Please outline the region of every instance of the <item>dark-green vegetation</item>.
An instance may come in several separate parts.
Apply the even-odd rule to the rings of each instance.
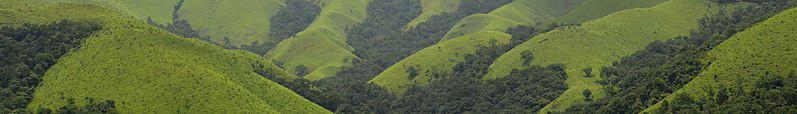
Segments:
[[[692,32],[690,36],[682,37],[664,42],[658,41],[648,45],[646,49],[624,58],[611,66],[602,68],[601,75],[605,79],[600,82],[606,87],[607,96],[585,104],[568,109],[568,113],[638,113],[657,103],[669,94],[681,88],[701,72],[706,65],[699,60],[709,51],[735,34],[784,10],[789,8],[794,4],[788,0],[773,0],[765,2],[755,3],[749,6],[728,11],[721,11],[705,18],[701,21],[699,30]],[[681,97],[677,97],[680,101],[670,101],[663,103],[672,107],[676,106],[689,107],[682,110],[666,110],[675,113],[718,113],[713,111],[734,107],[744,107],[744,102],[754,103],[759,101],[736,101],[736,104],[729,104],[724,101],[720,102],[705,101],[701,102]],[[747,98],[754,97],[747,94],[737,94],[739,98]],[[728,107],[700,107],[708,105],[720,105]],[[697,112],[695,109],[713,110],[710,112]],[[722,94],[733,91],[741,90],[723,90]],[[769,105],[759,105],[766,107],[772,107]],[[753,91],[768,91],[756,89]],[[784,94],[769,94],[777,96]],[[758,100],[767,100],[765,99],[754,99]]]
[[[306,29],[315,19],[316,16],[321,12],[321,8],[317,5],[309,0],[285,0],[286,4],[285,7],[281,8],[279,12],[271,18],[269,35],[271,39],[261,44],[256,42],[250,45],[244,46],[241,48],[252,51],[253,49],[258,51],[253,51],[261,55],[266,53],[269,50],[273,48],[276,44],[285,39],[295,36],[299,32]]]
[[[116,109],[116,104],[115,102],[111,100],[107,100],[98,102],[95,102],[95,100],[91,98],[86,98],[85,101],[87,104],[83,106],[77,106],[74,100],[74,99],[69,98],[71,99],[67,99],[67,105],[64,106],[59,108],[55,111],[48,109],[41,109],[36,111],[37,113],[42,114],[49,114],[53,113],[58,114],[116,114],[120,113]]]
[[[493,60],[513,47],[515,45],[499,46],[495,44],[489,47],[481,47],[476,53],[464,55],[465,61],[457,63],[451,72],[434,72],[433,81],[428,85],[416,86],[411,88],[403,95],[394,95],[373,84],[366,84],[368,80],[378,73],[382,69],[378,64],[364,63],[369,61],[360,61],[355,65],[342,71],[337,76],[311,82],[302,79],[277,81],[294,90],[314,102],[331,110],[341,113],[396,113],[401,112],[424,113],[463,113],[467,112],[484,113],[498,112],[509,113],[528,113],[535,112],[550,102],[566,90],[565,82],[566,76],[563,65],[557,64],[545,67],[535,66],[524,69],[517,69],[505,78],[486,81],[482,79]],[[523,26],[514,28],[511,33],[517,45],[529,37],[549,29],[537,29]],[[420,71],[409,69],[408,74],[416,74]],[[533,58],[533,54],[529,54],[529,58]]]
[[[349,34],[348,43],[352,45],[355,49],[354,53],[369,63],[376,64],[381,67],[380,71],[401,60],[419,50],[437,43],[449,29],[453,27],[457,21],[469,15],[477,13],[486,13],[504,4],[511,2],[511,0],[463,0],[460,5],[458,11],[450,13],[445,13],[431,17],[430,19],[407,31],[403,31],[402,27],[411,21],[422,12],[419,0],[376,0],[368,6],[369,17],[361,24],[349,30]]]
[[[742,88],[742,86],[728,87],[721,86],[717,92],[710,92],[708,98],[694,98],[686,94],[679,94],[671,101],[664,101],[658,113],[726,113],[736,113],[740,112],[751,113],[779,113],[788,114],[797,113],[797,97],[793,97],[797,94],[797,75],[794,71],[785,76],[777,75],[766,73],[762,79],[756,82],[754,88],[750,89]]]
[[[26,24],[19,27],[12,27],[6,26],[0,29],[0,113],[16,113],[25,112],[26,105],[32,101],[34,91],[41,81],[41,78],[48,68],[56,63],[60,57],[69,52],[78,49],[86,37],[90,36],[95,31],[100,30],[100,26],[96,23],[76,22],[66,20],[48,24]]]

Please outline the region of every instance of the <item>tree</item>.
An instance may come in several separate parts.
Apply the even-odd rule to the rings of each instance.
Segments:
[[[585,68],[581,70],[583,71],[585,75],[583,76],[588,77],[592,77],[593,76],[592,72],[593,72],[591,67],[587,67],[589,68]]]
[[[590,101],[592,101],[593,97],[592,98],[592,93],[589,89],[585,89],[582,93],[582,94],[585,98],[585,100],[589,102]]]
[[[297,75],[300,76],[304,76],[308,74],[309,73],[309,69],[306,66],[302,65],[297,65],[299,66],[295,66],[295,70]]]

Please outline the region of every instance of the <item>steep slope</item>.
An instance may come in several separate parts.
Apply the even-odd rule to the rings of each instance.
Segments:
[[[533,65],[565,64],[569,77],[567,81],[569,89],[562,95],[550,104],[541,110],[541,112],[554,111],[562,111],[574,103],[583,102],[584,98],[582,92],[587,89],[593,91],[593,96],[600,97],[605,94],[600,90],[601,86],[595,82],[600,79],[600,76],[586,78],[582,69],[588,68],[600,70],[600,68],[642,49],[651,42],[659,40],[665,40],[688,34],[690,30],[698,28],[698,20],[704,16],[707,10],[707,2],[700,0],[672,0],[650,8],[646,8],[626,10],[612,14],[596,20],[584,23],[580,26],[562,28],[535,37],[508,52],[497,59],[491,66],[490,71],[484,79],[493,79],[508,75],[514,69],[522,69],[528,67],[523,65],[521,57],[524,52],[531,52],[534,56]]]
[[[786,76],[797,71],[797,51],[793,44],[797,43],[793,32],[797,30],[797,9],[793,8],[775,16],[757,25],[735,35],[710,51],[704,61],[709,64],[703,71],[683,88],[665,98],[667,100],[672,102],[678,95],[686,95],[698,99],[708,98],[710,93],[718,93],[720,87],[729,88],[733,88],[738,87],[748,89],[753,88],[757,82],[761,82],[766,76]],[[646,112],[655,112],[661,109],[662,101],[646,110]]]
[[[447,47],[467,47],[480,42],[468,42],[471,41],[481,41],[479,40],[466,40],[449,42],[446,38],[453,34],[468,33],[463,36],[457,35],[449,40],[461,38],[470,38],[473,36],[479,36],[485,38],[499,39],[502,40],[512,38],[503,32],[511,27],[521,25],[532,24],[540,22],[550,22],[554,21],[553,14],[560,15],[565,15],[568,9],[575,8],[570,4],[577,4],[581,1],[561,1],[525,0],[518,0],[503,6],[493,11],[489,14],[477,14],[467,17],[461,21],[453,28],[449,32],[439,44],[423,50],[440,50],[435,48],[440,46]],[[411,68],[421,71],[433,71],[450,72],[455,63],[464,61],[461,59],[447,59],[461,55],[476,53],[474,47],[469,47],[465,49],[450,48],[446,50],[451,52],[429,51],[421,51],[417,52],[413,55],[425,55],[429,57],[410,57],[392,66],[370,81],[394,93],[402,93],[408,87],[425,84],[428,81],[412,81],[415,80],[427,80],[431,74],[424,72],[416,78],[409,78],[406,72]],[[630,8],[625,5],[619,5],[615,6],[611,5],[598,6],[580,5],[578,9],[609,9]],[[636,7],[643,7],[650,4],[659,3],[660,0],[636,0],[632,1],[621,1],[640,5]],[[582,13],[591,16],[594,14]]]
[[[249,52],[225,50],[217,46],[194,39],[181,38],[148,25],[144,22],[128,18],[119,13],[99,7],[88,5],[58,4],[39,4],[10,0],[1,0],[0,23],[13,25],[23,23],[45,23],[65,19],[80,21],[90,21],[100,23],[103,29],[88,38],[81,48],[65,55],[45,73],[42,84],[37,88],[33,101],[27,109],[36,110],[43,108],[55,109],[61,107],[74,100],[78,105],[86,105],[86,99],[107,100],[115,101],[116,108],[122,113],[144,112],[149,113],[304,113],[330,113],[321,107],[305,99],[282,86],[265,78],[260,75],[274,75],[285,78],[295,78],[269,62]]]
[[[287,39],[282,41],[272,50],[265,56],[279,63],[284,63],[284,67],[290,72],[297,73],[310,80],[318,80],[333,74],[340,70],[344,66],[359,58],[352,53],[353,48],[345,42],[347,41],[345,31],[352,26],[361,23],[367,16],[366,8],[371,0],[336,0],[325,2],[329,4],[324,6],[321,13],[309,27],[292,38]]]
[[[413,28],[419,24],[424,22],[430,18],[430,17],[444,13],[450,13],[458,10],[461,0],[420,0],[421,4],[422,4],[423,10],[421,14],[409,23],[404,27],[405,31]]]
[[[447,73],[452,72],[452,68],[459,62],[465,60],[463,55],[473,53],[481,47],[494,46],[505,46],[509,44],[511,36],[507,34],[499,32],[476,32],[478,33],[469,34],[456,39],[445,41],[421,50],[385,70],[368,83],[374,83],[394,93],[399,95],[412,86],[425,84],[431,80],[433,74],[430,72],[440,72]],[[414,69],[416,73],[412,73],[410,69]]]
[[[617,11],[634,8],[649,7],[660,3],[667,0],[612,0],[608,1],[604,0],[517,0],[512,3],[506,5],[487,14],[478,14],[467,17],[461,21],[445,35],[444,40],[453,38],[474,32],[483,31],[503,31],[512,27],[521,25],[534,26],[544,26],[551,23],[562,22],[573,24],[601,17]]]

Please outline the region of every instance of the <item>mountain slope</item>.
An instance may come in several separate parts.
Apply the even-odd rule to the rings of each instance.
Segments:
[[[430,18],[430,17],[438,15],[444,13],[449,13],[457,11],[461,2],[461,0],[421,0],[420,3],[422,4],[423,10],[421,14],[409,23],[404,27],[405,31],[413,28],[419,24],[424,22]]]
[[[261,113],[265,112],[278,113],[330,113],[321,107],[305,99],[286,88],[259,75],[274,75],[285,78],[296,78],[257,56],[247,52],[225,50],[217,46],[194,39],[181,38],[151,26],[142,21],[127,18],[116,12],[89,5],[57,4],[36,4],[11,0],[2,0],[2,5],[0,22],[7,24],[32,23],[47,23],[63,19],[82,21],[100,22],[103,29],[88,38],[81,48],[65,55],[45,73],[42,84],[37,88],[33,102],[28,105],[28,109],[35,110],[42,108],[56,109],[73,100],[79,105],[86,105],[85,99],[108,100],[116,101],[116,108],[122,113],[144,112],[153,113]]]
[[[284,0],[186,0],[182,5],[178,13],[179,17],[191,24],[192,28],[200,32],[201,35],[211,38],[211,41],[224,44],[227,37],[232,46],[250,45],[255,42],[262,43],[275,38],[269,38],[269,33],[271,25],[270,20],[272,16],[276,15],[279,10],[284,7]]]
[[[228,42],[233,46],[251,45],[253,43],[263,43],[269,39],[268,32],[270,29],[270,18],[276,14],[284,5],[285,0],[38,0],[36,1],[88,4],[93,4],[117,10],[126,15],[131,15],[141,20],[146,20],[150,19],[156,23],[164,25],[171,24],[177,20],[185,20],[190,24],[193,29],[199,31],[200,36],[211,38],[210,40],[216,43],[223,44]]]
[[[503,6],[493,11],[489,14],[478,14],[472,15],[460,21],[458,25],[451,29],[447,35],[463,33],[467,30],[468,34],[448,39],[451,40],[461,38],[470,38],[474,36],[493,39],[508,40],[512,36],[506,36],[507,34],[503,32],[511,27],[515,27],[524,23],[549,22],[553,19],[541,17],[555,17],[551,14],[564,15],[565,11],[557,12],[542,12],[542,11],[565,10],[573,7],[563,6],[564,5],[577,3],[579,1],[552,1],[530,0],[518,0]],[[456,63],[464,61],[461,59],[447,59],[453,57],[457,57],[460,55],[471,54],[475,53],[475,49],[469,48],[480,48],[472,45],[480,42],[468,42],[471,41],[483,41],[481,40],[472,40],[452,41],[448,43],[449,41],[445,39],[436,45],[425,49],[430,51],[419,51],[404,60],[392,66],[370,81],[394,93],[403,93],[404,90],[412,86],[425,84],[432,74],[428,72],[423,72],[416,78],[408,78],[406,71],[412,68],[422,71],[431,71],[450,72]],[[623,1],[625,2],[641,4],[636,7],[643,7],[642,3],[656,3],[660,0],[639,0],[637,1]],[[581,7],[590,7],[588,8],[576,8],[579,9],[594,9],[598,8],[613,9],[619,6],[596,6],[582,5]],[[452,48],[443,49],[447,51],[431,51],[438,47],[466,47],[471,46],[466,49]],[[429,57],[412,57],[416,55],[423,55]],[[472,25],[474,24],[487,24],[485,25]],[[492,18],[499,19],[501,20],[492,20]],[[625,6],[619,8],[630,8]]]
[[[385,70],[369,82],[376,84],[396,94],[400,95],[407,89],[416,85],[422,85],[428,82],[432,79],[433,72],[437,72],[448,73],[452,72],[452,68],[459,62],[465,60],[464,55],[474,53],[481,47],[496,46],[504,46],[509,45],[511,36],[505,33],[497,32],[476,32],[478,33],[469,34],[456,39],[445,41],[419,51]],[[417,73],[411,73],[411,69],[415,69]]]
[[[649,7],[665,1],[666,0],[613,0],[609,1],[603,0],[518,0],[501,7],[487,14],[478,14],[467,17],[461,21],[444,36],[443,40],[451,39],[459,36],[474,32],[483,31],[503,31],[512,27],[521,25],[534,26],[543,26],[560,21],[573,24],[601,17],[617,11],[634,8]]]
[[[767,75],[782,76],[786,76],[797,71],[797,52],[793,44],[797,43],[793,32],[797,30],[797,9],[794,8],[783,12],[757,25],[735,35],[710,51],[704,61],[709,64],[701,73],[685,86],[681,89],[666,97],[665,100],[673,101],[678,95],[686,95],[698,99],[708,98],[710,92],[717,93],[720,87],[730,88],[739,87],[747,89],[755,86],[756,82],[761,82]],[[655,112],[660,110],[663,101],[645,110],[648,112]]]
[[[299,74],[310,80],[318,80],[333,74],[340,70],[344,66],[359,58],[352,53],[353,49],[347,42],[347,36],[345,31],[352,26],[361,23],[367,16],[366,8],[371,0],[336,0],[327,2],[322,11],[315,21],[303,31],[298,33],[295,37],[284,40],[277,45],[274,49],[269,52],[266,56],[280,63],[284,63],[284,68],[290,72],[301,72]]]
[[[707,2],[700,0],[672,0],[650,8],[646,8],[626,10],[609,15],[599,19],[584,23],[580,26],[562,28],[535,37],[508,52],[497,59],[491,66],[490,71],[484,79],[493,79],[508,75],[514,69],[522,69],[528,66],[522,65],[521,54],[527,51],[533,53],[535,59],[531,63],[535,65],[545,65],[561,63],[565,65],[569,77],[567,81],[569,89],[562,95],[550,104],[541,110],[541,112],[554,111],[561,111],[578,102],[583,102],[584,98],[581,92],[588,89],[593,91],[593,96],[600,97],[605,94],[600,90],[601,86],[595,82],[600,79],[599,76],[586,78],[581,70],[586,68],[597,69],[592,71],[601,71],[600,68],[642,49],[651,42],[659,40],[665,40],[688,34],[690,30],[698,27],[698,20],[702,18],[707,10]]]
[[[155,22],[159,24],[168,24],[172,22],[173,16],[172,11],[174,10],[174,6],[177,5],[180,0],[35,0],[33,1],[46,2],[61,2],[65,3],[88,4],[92,4],[100,6],[107,8],[116,10],[124,14],[136,17],[137,19],[144,20],[151,19]]]

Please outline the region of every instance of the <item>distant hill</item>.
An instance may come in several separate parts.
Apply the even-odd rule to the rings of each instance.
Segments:
[[[467,17],[461,21],[444,36],[443,40],[451,39],[460,36],[473,32],[484,31],[504,31],[512,27],[523,25],[530,26],[545,26],[553,23],[576,24],[589,20],[601,17],[617,11],[627,9],[649,7],[663,2],[666,0],[613,0],[609,1],[605,0],[516,0],[511,3],[501,7],[487,14],[477,14]]]
[[[709,9],[707,1],[697,0],[671,0],[653,7],[625,10],[595,20],[586,22],[578,26],[566,27],[536,36],[498,58],[491,66],[488,74],[484,79],[493,79],[508,75],[514,69],[522,69],[528,67],[523,65],[522,53],[527,52],[533,53],[534,59],[530,63],[534,65],[564,64],[569,77],[566,83],[569,89],[550,104],[541,110],[541,112],[554,111],[561,111],[578,102],[583,102],[584,98],[582,94],[584,90],[592,90],[594,96],[599,97],[604,95],[603,91],[599,91],[602,87],[596,81],[600,80],[600,75],[594,71],[601,71],[600,68],[642,49],[653,41],[666,40],[682,36],[688,35],[690,31],[698,27],[698,21],[704,17]],[[593,73],[599,76],[585,77],[583,69],[591,68]]]
[[[684,87],[663,99],[669,101],[674,104],[679,102],[673,100],[680,95],[690,96],[694,99],[709,99],[715,97],[708,93],[717,93],[724,92],[719,88],[743,88],[749,92],[759,83],[768,81],[764,79],[774,76],[783,76],[780,78],[796,78],[794,77],[786,77],[797,72],[797,51],[793,44],[797,43],[794,34],[797,29],[797,9],[792,8],[754,26],[736,34],[732,37],[710,51],[704,61],[709,64],[703,71]],[[661,110],[662,101],[646,110],[646,112],[653,112]],[[739,94],[737,93],[727,93],[730,94]]]
[[[210,40],[216,43],[223,44],[228,42],[233,46],[251,45],[253,42],[262,43],[271,39],[268,34],[271,24],[269,19],[277,13],[285,5],[284,0],[186,0],[36,0],[34,1],[88,4],[92,4],[119,11],[125,15],[133,16],[140,20],[151,20],[158,24],[173,24],[173,21],[180,20],[184,20],[188,22],[194,30],[199,31],[201,36],[211,38]]]
[[[625,8],[634,8],[623,5],[608,5],[599,7],[593,6],[588,6],[591,8],[576,8],[579,7],[586,7],[589,5],[569,6],[559,6],[562,5],[571,5],[580,3],[580,1],[552,1],[530,0],[518,0],[498,8],[487,14],[474,14],[462,20],[448,32],[442,41],[435,45],[417,52],[411,56],[392,66],[369,82],[382,86],[392,92],[400,94],[409,87],[419,85],[424,85],[429,79],[431,75],[430,71],[445,72],[450,72],[456,63],[464,61],[463,55],[475,53],[476,49],[481,48],[477,44],[486,42],[492,39],[502,42],[511,38],[504,32],[512,27],[523,25],[531,25],[540,22],[554,22],[552,14],[563,15],[568,14],[567,9],[610,9]],[[659,2],[656,0],[637,0],[635,1],[623,1],[636,4],[640,7]],[[416,77],[410,79],[406,72],[411,68],[416,69],[422,72]],[[539,12],[541,11],[562,11],[560,12]],[[451,41],[459,38],[466,38],[462,40]],[[500,46],[509,46],[508,42]],[[460,33],[464,35],[452,35]],[[457,37],[449,38],[451,35]],[[473,40],[474,37],[480,40]]]
[[[73,99],[77,105],[86,105],[88,99],[115,101],[116,109],[122,113],[242,113],[330,113],[330,112],[294,93],[290,90],[265,78],[265,76],[273,76],[281,78],[297,78],[256,55],[243,51],[225,50],[217,46],[194,39],[182,38],[151,26],[140,20],[126,17],[122,13],[91,5],[61,4],[42,4],[11,0],[1,0],[0,23],[11,25],[26,23],[46,23],[64,19],[97,22],[101,24],[102,30],[88,38],[81,48],[65,55],[45,73],[42,84],[37,88],[33,102],[27,106],[29,110],[36,110],[43,108],[56,109],[65,105]]]
[[[366,7],[372,0],[330,0],[324,5],[320,14],[312,24],[306,29],[298,34],[294,37],[284,40],[268,53],[266,57],[280,63],[285,63],[282,66],[289,72],[300,74],[307,79],[312,80],[318,80],[336,73],[343,67],[360,58],[352,53],[353,49],[347,42],[346,30],[351,27],[362,22],[367,16]]]

